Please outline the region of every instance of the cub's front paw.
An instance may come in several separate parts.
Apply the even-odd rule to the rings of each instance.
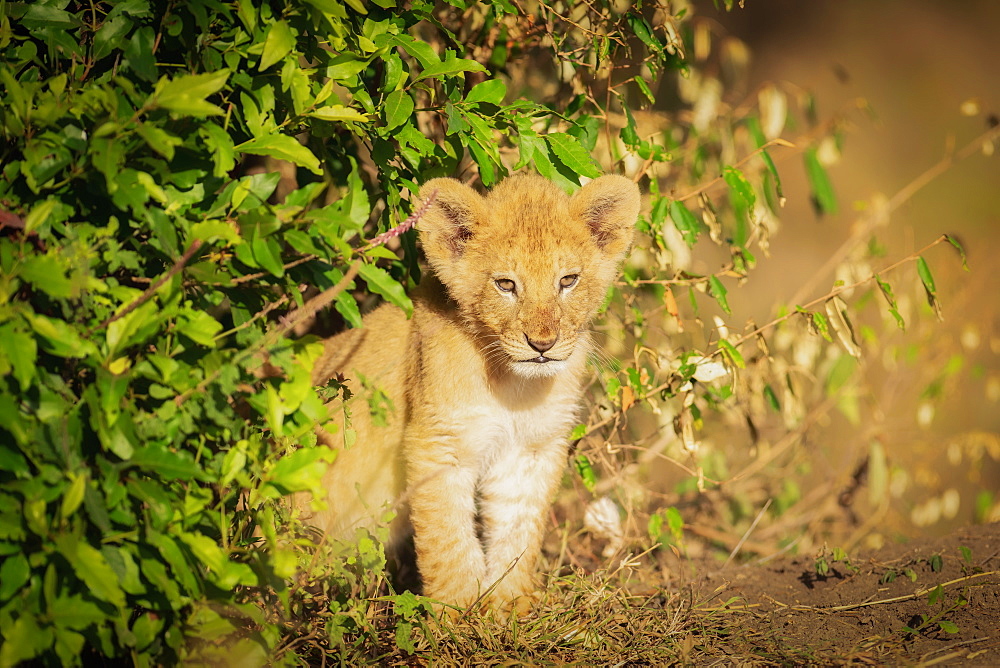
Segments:
[[[537,591],[529,591],[524,593],[513,595],[509,595],[502,597],[491,597],[490,601],[490,605],[500,611],[506,613],[512,613],[521,618],[525,617],[534,611],[540,602],[541,594]]]

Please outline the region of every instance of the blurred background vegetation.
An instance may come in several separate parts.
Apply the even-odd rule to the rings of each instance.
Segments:
[[[806,188],[801,171],[788,170],[784,183],[789,195],[784,227],[771,246],[776,262],[763,264],[743,298],[735,300],[734,313],[758,316],[767,299],[790,299],[811,282],[828,278],[816,275],[834,250],[852,238],[860,212],[880,197],[889,198],[999,120],[1000,88],[995,67],[993,27],[1000,25],[1000,5],[987,1],[944,3],[921,0],[799,2],[778,0],[756,3],[746,11],[725,13],[704,5],[702,15],[747,44],[751,56],[746,66],[748,92],[767,82],[791,82],[814,93],[821,110],[850,109],[863,99],[873,116],[851,118],[839,163],[830,166],[830,175],[842,206],[839,215],[816,219],[806,198],[795,195]],[[995,249],[1000,239],[1000,162],[978,155],[942,170],[879,228],[877,236],[890,258],[911,252],[942,231],[954,235],[965,245],[972,273],[965,273],[957,263],[944,262],[935,267],[944,306],[944,322],[899,333],[885,344],[904,350],[912,362],[870,369],[869,411],[860,428],[834,420],[823,432],[827,455],[836,468],[839,454],[881,442],[892,469],[890,501],[868,539],[870,545],[899,535],[941,534],[968,523],[1000,520],[1000,266]]]
[[[784,136],[798,147],[773,151],[787,199],[769,241],[770,259],[759,263],[751,280],[729,291],[732,316],[710,309],[699,317],[681,307],[682,326],[668,326],[657,347],[700,347],[717,335],[718,315],[734,330],[751,320],[758,326],[842,282],[850,284],[924,247],[942,232],[953,235],[966,247],[971,273],[952,261],[945,246],[933,251],[944,322],[928,316],[913,264],[892,275],[905,332],[893,324],[876,289],[847,291],[864,351],[856,367],[835,358],[837,349],[815,350],[801,332],[781,325],[768,345],[782,355],[822,392],[787,392],[781,399],[784,422],[769,417],[754,398],[782,364],[749,365],[737,383],[736,398],[718,415],[707,416],[693,457],[681,437],[661,437],[663,424],[635,419],[588,452],[615,473],[619,488],[603,487],[625,509],[645,505],[652,518],[627,516],[634,536],[644,529],[685,556],[769,558],[783,552],[812,554],[829,545],[871,548],[910,537],[944,534],[958,526],[1000,520],[1000,365],[1000,295],[995,248],[1000,211],[1000,163],[991,158],[995,144],[974,141],[999,123],[1000,93],[990,53],[1000,8],[992,2],[799,2],[778,0],[727,13],[721,3],[698,2],[692,28],[700,81],[679,91],[680,107],[713,104],[733,116],[756,103],[764,111],[776,96],[802,103],[806,118],[815,110],[829,135],[818,142],[817,156],[827,170],[838,204],[835,212],[817,207],[807,171],[800,168],[807,128],[789,121]],[[700,244],[689,258],[673,257],[675,265],[699,275],[717,270],[721,258]],[[609,541],[604,554],[620,554],[621,542],[598,508],[584,524]],[[616,466],[608,453],[635,443],[642,448],[637,465]],[[706,493],[693,490],[689,465],[722,483]],[[721,81],[722,99],[706,102],[716,91],[703,82],[714,77]],[[713,47],[698,54],[699,34]],[[660,122],[654,111],[645,122]]]

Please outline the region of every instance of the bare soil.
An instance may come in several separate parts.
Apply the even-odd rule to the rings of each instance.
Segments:
[[[688,584],[696,609],[703,613],[703,634],[695,633],[689,657],[694,662],[731,661],[770,664],[841,664],[1000,665],[1000,523],[964,528],[944,538],[914,540],[867,554],[850,555],[834,562],[832,552],[823,555],[830,570],[820,575],[816,558],[799,557],[727,568],[713,572],[703,572]]]

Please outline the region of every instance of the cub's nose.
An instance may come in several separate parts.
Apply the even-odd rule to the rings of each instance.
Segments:
[[[531,348],[540,353],[544,353],[553,347],[557,339],[555,335],[547,338],[537,339],[533,339],[525,332],[525,339]]]

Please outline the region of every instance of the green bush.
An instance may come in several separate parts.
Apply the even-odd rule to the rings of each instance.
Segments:
[[[309,371],[321,347],[313,336],[289,336],[331,302],[339,320],[356,327],[369,293],[409,310],[406,292],[420,277],[412,231],[388,248],[365,241],[400,224],[416,206],[409,195],[428,177],[463,174],[490,186],[512,169],[532,168],[567,188],[623,164],[648,181],[651,213],[640,222],[653,261],[629,267],[626,286],[677,314],[671,286],[688,288],[693,305],[706,293],[727,313],[725,276],[744,278],[769,233],[756,209],[778,214],[782,191],[757,110],[648,131],[637,124],[633,108],[660,100],[682,111],[697,105],[674,81],[703,82],[697,65],[684,56],[694,40],[685,15],[666,4],[572,3],[533,6],[528,13],[508,0],[439,6],[417,1],[399,10],[391,0],[187,1],[113,0],[89,3],[54,1],[0,4],[0,555],[0,667],[35,658],[49,664],[79,664],[99,655],[146,665],[208,659],[296,661],[287,639],[299,633],[375,656],[382,641],[364,606],[392,607],[394,646],[412,652],[422,603],[410,594],[362,600],[359,593],[379,583],[385,562],[377,545],[318,567],[293,541],[279,540],[284,495],[315,488],[332,451],[315,445],[314,427],[328,421],[326,404],[339,388],[313,388]],[[699,365],[687,355],[665,383],[640,365],[604,367],[599,388],[614,411],[625,412],[638,399],[681,397]],[[680,250],[671,233],[689,247],[708,235],[728,256],[722,271],[708,277],[667,271]],[[611,309],[638,348],[646,337],[645,312],[619,289],[608,296]],[[717,174],[725,197],[689,199],[658,191],[659,177],[670,175],[677,188],[694,187]],[[836,202],[814,149],[804,154],[819,205],[830,211]],[[737,347],[724,340],[716,346],[733,368],[745,365]],[[595,472],[582,452],[576,466],[591,488]],[[709,406],[725,401],[726,393],[700,388]],[[322,597],[293,576],[327,587]],[[613,158],[600,166],[591,156],[599,150]],[[295,168],[283,178],[275,159]],[[318,329],[332,326],[323,311]]]

